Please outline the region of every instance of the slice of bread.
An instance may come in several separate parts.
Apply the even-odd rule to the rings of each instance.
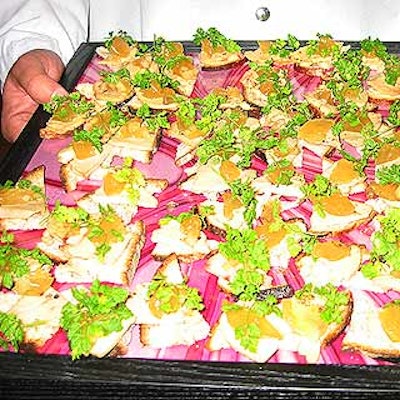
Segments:
[[[35,349],[44,345],[46,341],[50,339],[58,330],[60,326],[61,310],[67,300],[61,293],[50,287],[45,293],[40,296],[32,296],[12,294],[12,305],[5,312],[15,314],[22,322],[24,330],[24,335],[23,346]],[[7,298],[11,296],[11,293],[0,293],[0,303],[11,303]]]
[[[110,153],[114,156],[125,158],[131,158],[146,164],[150,163],[155,153],[158,149],[162,135],[160,128],[155,132],[146,131],[147,133],[141,137],[133,135],[127,136],[122,134],[121,130],[114,135],[107,144],[110,149]]]
[[[103,147],[103,151],[85,159],[78,159],[71,145],[68,146],[60,151],[58,155],[58,159],[61,164],[60,169],[60,179],[64,188],[68,192],[75,190],[79,182],[88,179],[96,179],[104,175],[103,167],[107,167],[112,161],[113,155],[111,146],[106,143]]]
[[[228,319],[224,312],[220,317],[217,323],[213,328],[211,332],[211,336],[207,344],[207,348],[211,351],[217,351],[222,349],[231,348],[249,359],[259,363],[267,362],[276,352],[278,350],[280,339],[272,337],[265,336],[259,339],[256,351],[253,352],[243,346],[236,337],[234,328],[229,324]],[[277,318],[272,315],[269,315],[264,318],[279,332],[280,325],[276,323]]]
[[[129,186],[128,186],[121,192],[110,195],[106,194],[104,190],[104,185],[101,186],[93,192],[85,195],[78,200],[77,201],[77,205],[88,212],[90,214],[97,214],[100,205],[105,206],[110,205],[125,224],[128,224],[136,214],[138,210],[138,207],[155,208],[158,206],[158,201],[154,194],[159,193],[168,186],[168,181],[163,179],[150,179],[145,181],[145,186],[141,186],[137,188],[139,193],[139,198],[134,202],[130,199]]]
[[[379,74],[372,75],[366,80],[367,86],[367,92],[370,99],[375,100],[381,100],[394,101],[400,99],[400,80],[397,80],[395,85],[388,84],[385,80],[385,76],[384,72]]]
[[[129,297],[126,302],[126,306],[131,310],[133,314],[130,318],[122,320],[122,330],[115,332],[115,331],[106,336],[101,337],[96,340],[93,346],[90,351],[90,354],[100,358],[104,357],[109,354],[113,356],[120,356],[126,354],[128,347],[127,347],[131,339],[131,333],[130,329],[135,322],[136,318],[133,311],[132,303],[132,299]]]
[[[305,283],[311,283],[316,286],[322,286],[331,283],[336,286],[339,286],[346,283],[360,268],[362,259],[362,253],[360,247],[356,245],[350,245],[350,254],[347,256],[336,260],[332,260],[322,257],[316,258],[315,256],[311,255],[304,256],[297,260],[296,264]]]
[[[345,291],[349,296],[349,303],[340,306],[341,314],[341,322],[323,323],[323,328],[319,331],[316,329],[310,330],[308,321],[317,322],[311,318],[315,318],[313,313],[309,316],[305,317],[297,311],[294,317],[301,321],[302,329],[293,325],[285,311],[285,306],[283,302],[291,302],[303,304],[303,307],[320,308],[326,301],[320,295],[309,299],[305,302],[294,297],[282,300],[283,311],[283,319],[293,328],[292,332],[288,333],[285,339],[282,343],[281,348],[287,350],[296,351],[300,354],[305,356],[308,363],[315,363],[319,360],[321,348],[327,345],[337,338],[349,323],[352,314],[353,302],[350,291]],[[321,318],[319,322],[324,322]]]
[[[152,254],[156,260],[164,260],[169,256],[174,253],[181,262],[190,262],[201,259],[217,248],[218,242],[214,240],[209,240],[201,230],[199,236],[194,242],[187,240],[187,237],[181,229],[181,224],[175,220],[170,220],[159,228],[153,231],[151,239],[155,244]]]
[[[245,58],[241,51],[237,51],[231,52],[227,51],[222,45],[218,45],[215,47],[213,47],[208,39],[204,39],[201,44],[201,50],[199,56],[200,65],[203,70],[213,70],[226,69],[231,68],[240,63],[244,61]]]
[[[324,217],[321,216],[314,210],[310,218],[310,223],[309,232],[313,234],[325,234],[348,231],[358,226],[371,220],[374,216],[375,212],[371,206],[367,204],[354,201],[350,201],[354,206],[354,212],[349,215],[333,215],[326,212]]]
[[[81,234],[77,236],[69,238],[60,249],[64,257],[67,261],[58,265],[55,269],[54,275],[58,282],[77,283],[86,283],[98,279],[103,282],[106,282],[129,286],[133,279],[140,257],[140,253],[144,243],[145,237],[145,229],[142,221],[139,221],[134,224],[127,226],[127,232],[124,236],[123,241],[111,244],[111,250],[105,255],[104,260],[100,260],[95,253],[95,246],[86,238],[84,228],[81,228]],[[47,256],[52,257],[54,253],[49,252]],[[41,247],[43,251],[47,251],[49,247],[45,248]]]
[[[176,345],[191,345],[200,340],[204,339],[208,336],[210,328],[209,325],[199,311],[190,309],[184,306],[176,311],[159,315],[155,315],[152,310],[148,296],[148,291],[150,283],[145,283],[137,286],[132,297],[131,307],[136,316],[136,323],[140,325],[140,339],[142,344],[155,348],[163,348]],[[176,255],[170,255],[159,268],[157,272],[163,275],[168,283],[174,285],[180,285],[184,283],[185,279],[183,275]]]
[[[45,127],[40,129],[39,134],[41,138],[48,139],[58,139],[66,137],[71,136],[74,130],[80,127],[85,121],[88,115],[82,114],[76,114],[73,118],[67,121],[63,121],[53,116],[47,122]]]
[[[46,225],[46,220],[49,214],[46,202],[45,175],[45,166],[39,166],[20,178],[19,183],[23,180],[29,181],[36,189],[40,189],[41,193],[38,193],[30,188],[25,189],[17,187],[7,188],[0,189],[0,230],[28,230],[43,229]]]
[[[386,333],[382,326],[379,317],[380,308],[368,294],[361,291],[353,290],[354,307],[350,323],[342,343],[343,350],[360,351],[370,357],[396,358],[400,358],[400,342],[393,342]]]

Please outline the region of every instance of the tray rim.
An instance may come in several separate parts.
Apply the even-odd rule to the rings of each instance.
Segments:
[[[242,392],[252,393],[256,392],[276,398],[277,393],[290,397],[296,397],[300,393],[330,396],[325,398],[335,398],[339,394],[342,399],[344,393],[353,394],[358,398],[364,398],[378,394],[387,394],[400,391],[400,370],[396,364],[389,366],[359,365],[333,365],[269,363],[261,364],[249,362],[232,363],[228,362],[190,361],[177,361],[127,358],[105,359],[89,358],[73,361],[67,356],[5,353],[0,353],[0,388],[8,381],[21,380],[34,387],[42,387],[42,383],[59,382],[78,385],[78,389],[90,381],[94,389],[100,384],[131,385],[142,388],[144,394],[152,395],[151,387],[164,388],[167,395],[169,388],[182,388],[181,398],[188,389],[191,393],[201,393],[205,390],[221,390],[225,393]],[[20,177],[42,141],[39,135],[39,129],[45,125],[50,116],[40,105],[17,140],[11,147],[0,165],[0,185],[9,179],[15,181]],[[94,55],[101,42],[82,43],[66,67],[60,82],[68,91],[72,90]],[[257,48],[257,41],[238,41],[244,51]],[[383,42],[392,53],[400,53],[400,42]],[[199,51],[199,47],[190,42],[182,41],[186,51],[191,52]],[[360,42],[344,41],[356,49]]]

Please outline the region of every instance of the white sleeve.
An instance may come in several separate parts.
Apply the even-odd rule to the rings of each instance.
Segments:
[[[87,40],[89,13],[89,0],[13,0],[9,1],[3,0],[0,3],[0,80],[3,84],[11,67],[22,54],[34,49],[44,49],[51,50],[58,54],[65,64],[71,58],[80,43]]]

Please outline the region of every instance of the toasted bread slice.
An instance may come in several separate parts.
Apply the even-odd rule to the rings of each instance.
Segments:
[[[251,70],[246,71],[242,78],[241,77],[241,82],[243,86],[243,95],[246,101],[251,104],[255,105],[259,107],[263,107],[267,104],[268,100],[268,95],[264,93],[260,90],[260,83],[258,79],[258,75],[255,70],[249,69]]]
[[[327,323],[320,316],[323,305],[327,302],[320,296],[314,296],[304,301],[297,298],[296,296],[282,300],[281,305],[282,305],[283,319],[292,327],[292,332],[286,336],[286,340],[282,343],[281,348],[286,350],[297,351],[299,354],[304,355],[309,363],[315,363],[319,360],[321,348],[327,345],[340,335],[348,324],[351,317],[353,305],[351,294],[349,291],[343,291],[348,297],[348,303],[340,305],[340,321]]]
[[[113,155],[112,147],[107,144],[105,144],[101,153],[97,152],[92,156],[82,159],[77,158],[73,149],[72,145],[70,145],[60,151],[58,155],[58,159],[61,164],[60,171],[60,178],[63,185],[67,192],[75,190],[79,182],[88,179],[95,179],[104,175],[103,166],[107,166],[111,163]]]
[[[111,45],[110,50],[104,46],[100,46],[96,48],[96,52],[101,58],[98,64],[104,65],[108,67],[114,71],[116,71],[126,66],[130,62],[137,59],[137,55],[138,49],[136,45],[132,46],[121,44],[125,47],[122,55],[120,50],[115,52]]]
[[[328,159],[323,161],[323,170],[322,175],[327,178],[335,186],[339,188],[340,192],[346,195],[354,193],[359,193],[364,191],[366,187],[365,180],[366,182],[366,177],[361,175],[356,171],[355,166],[353,162],[345,159],[341,159],[337,161],[332,161]]]
[[[334,232],[341,232],[348,231],[358,226],[371,220],[374,216],[375,212],[371,206],[365,203],[362,203],[349,200],[354,207],[354,212],[347,215],[334,215],[327,212],[326,211],[323,217],[317,212],[314,210],[310,218],[310,225],[309,232],[315,234],[328,234]]]
[[[259,46],[256,50],[250,51],[245,51],[244,54],[245,58],[250,61],[259,64],[263,64],[267,61],[272,60],[276,66],[277,65],[283,66],[293,64],[293,60],[289,57],[284,57],[270,53],[270,48],[274,41],[262,40],[257,42]]]
[[[110,148],[110,151],[113,156],[118,156],[124,158],[128,157],[146,164],[150,163],[154,154],[158,149],[161,138],[161,129],[158,129],[154,132],[150,130],[136,119],[132,119],[125,124],[110,140],[107,144]]]
[[[242,264],[236,260],[229,260],[223,255],[219,252],[217,252],[207,259],[205,267],[205,270],[211,274],[217,276],[218,280],[218,285],[224,292],[228,293],[232,293],[231,283],[232,283],[240,269],[243,268],[243,264]],[[261,285],[261,289],[265,289],[272,286],[272,279],[265,270],[258,269],[257,272],[261,274],[263,278],[263,281]]]
[[[132,312],[132,315],[122,320],[121,321],[122,329],[118,331],[113,331],[109,334],[105,336],[98,335],[90,338],[92,345],[87,355],[93,355],[99,358],[107,356],[118,356],[126,354],[128,349],[127,347],[131,339],[131,333],[130,329],[135,321],[135,316],[131,304],[132,300],[129,295],[125,302],[126,307]],[[77,301],[70,288],[62,292],[63,295],[69,303],[76,305]],[[78,286],[76,288],[87,293],[90,290],[86,287]],[[84,307],[82,312],[87,312]]]
[[[200,64],[202,69],[206,70],[210,70],[227,69],[232,67],[244,61],[244,56],[241,51],[236,51],[230,52],[225,49],[222,45],[218,45],[214,47],[208,39],[204,39],[201,44],[201,50],[199,56]]]
[[[191,345],[200,340],[205,339],[208,335],[210,329],[209,325],[199,311],[189,308],[184,303],[176,310],[165,312],[157,307],[157,301],[150,300],[154,297],[149,297],[148,292],[150,283],[145,283],[137,286],[132,297],[132,309],[136,316],[136,323],[140,325],[140,339],[142,344],[155,348],[163,348],[175,345]],[[158,274],[164,277],[165,281],[169,288],[173,288],[176,285],[184,285],[185,279],[183,275],[177,257],[171,254],[158,269]]]
[[[72,117],[66,121],[61,120],[56,117],[52,116],[47,122],[45,127],[40,129],[39,133],[41,138],[48,139],[58,139],[66,137],[71,136],[74,130],[80,127],[85,121],[88,115],[82,114],[77,114]]]
[[[396,358],[400,357],[400,342],[393,342],[383,328],[379,318],[380,308],[369,295],[361,291],[353,291],[354,307],[350,323],[342,343],[343,350],[347,350],[360,351],[370,357]]]
[[[311,283],[316,286],[322,286],[331,283],[336,286],[346,283],[360,268],[362,260],[362,252],[360,247],[356,245],[352,245],[348,247],[340,243],[331,247],[329,242],[320,244],[325,247],[324,252],[325,257],[312,255],[304,256],[297,260],[296,264],[305,283]],[[341,250],[344,254],[339,254]],[[325,254],[326,252],[330,252],[330,254]]]
[[[322,157],[336,148],[340,148],[339,138],[333,134],[332,129],[335,123],[334,120],[322,118],[316,118],[308,121],[298,129],[298,146],[307,148],[314,153]]]
[[[379,101],[381,100],[394,101],[400,99],[400,80],[397,80],[395,85],[388,84],[385,80],[385,76],[384,72],[379,74],[371,75],[367,80],[367,92],[370,99]]]
[[[46,219],[49,214],[46,202],[45,192],[45,166],[39,166],[28,173],[18,181],[18,183],[9,188],[5,187],[0,189],[0,230],[28,230],[43,229],[46,224]],[[28,186],[23,184],[23,181],[28,181]]]
[[[134,224],[127,226],[127,232],[124,236],[123,241],[112,244],[110,250],[105,256],[103,260],[100,260],[95,253],[95,248],[91,242],[86,238],[84,232],[77,236],[70,238],[61,248],[63,254],[67,261],[58,265],[55,270],[55,277],[58,282],[84,283],[91,282],[98,278],[101,282],[106,282],[129,286],[133,279],[140,257],[140,253],[144,243],[145,237],[144,225],[142,221],[139,221]],[[45,248],[41,245],[42,251],[48,251],[50,246]],[[47,255],[51,258],[54,254],[49,251]]]
[[[249,359],[259,363],[263,363],[267,361],[275,354],[279,347],[279,342],[284,336],[285,328],[285,324],[280,323],[280,318],[275,316],[272,314],[263,317],[265,321],[264,324],[271,326],[270,331],[270,335],[263,334],[261,338],[258,341],[255,351],[252,351],[242,345],[240,341],[236,338],[235,329],[230,323],[226,313],[223,313],[220,317],[217,323],[212,329],[211,336],[207,344],[207,348],[211,351],[217,351],[222,349],[231,348]]]
[[[204,232],[200,231],[198,238],[189,237],[181,228],[181,224],[176,220],[170,220],[159,228],[153,231],[151,239],[156,245],[152,252],[153,257],[158,260],[164,260],[169,256],[174,253],[181,262],[190,262],[201,259],[217,248],[218,242],[214,240],[208,240]]]
[[[323,36],[318,39],[318,42],[315,51],[310,52],[310,45],[303,46],[292,53],[290,57],[296,65],[298,70],[312,76],[318,76],[325,80],[329,79],[334,69],[334,46],[341,52],[344,52],[348,50],[350,46],[343,46],[343,43],[334,41],[327,36]]]
[[[18,295],[10,292],[4,293],[0,293],[0,302],[2,305],[7,304],[7,307],[1,307],[3,312],[15,314],[22,321],[24,332],[24,336],[23,345],[33,349],[43,346],[58,330],[60,326],[61,310],[67,300],[61,293],[50,287],[45,293],[40,296]]]
[[[105,336],[98,338],[97,339],[94,344],[90,351],[90,354],[102,359],[105,355],[118,356],[125,355],[128,350],[128,345],[131,339],[131,333],[130,329],[134,323],[136,318],[134,314],[130,318],[122,320],[122,329],[116,333],[115,331]],[[130,296],[125,303],[129,310],[133,313],[132,300]]]
[[[148,179],[143,186],[137,186],[138,195],[138,199],[131,199],[131,191],[135,187],[128,184],[119,192],[110,194],[106,193],[104,184],[93,192],[85,195],[77,201],[77,205],[91,214],[96,214],[100,203],[102,206],[110,205],[121,218],[125,224],[129,223],[138,210],[138,207],[155,208],[158,206],[158,201],[154,194],[159,193],[168,186],[168,181],[163,179]]]
[[[166,69],[164,73],[169,77],[175,81],[179,82],[179,86],[176,88],[177,92],[183,95],[188,97],[192,94],[199,71],[195,65],[191,57],[187,57],[179,61],[170,69]]]

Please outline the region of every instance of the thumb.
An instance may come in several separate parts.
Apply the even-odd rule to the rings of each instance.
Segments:
[[[24,88],[27,94],[36,102],[41,104],[50,101],[52,97],[56,94],[61,95],[67,95],[68,93],[58,82],[51,78],[47,74],[43,73],[35,76]]]
[[[54,94],[64,95],[68,92],[56,81],[61,77],[64,67],[60,58],[55,54],[49,51],[41,50],[34,50],[21,57],[15,64],[11,71],[13,77],[30,98],[37,103],[41,103],[48,102]]]

